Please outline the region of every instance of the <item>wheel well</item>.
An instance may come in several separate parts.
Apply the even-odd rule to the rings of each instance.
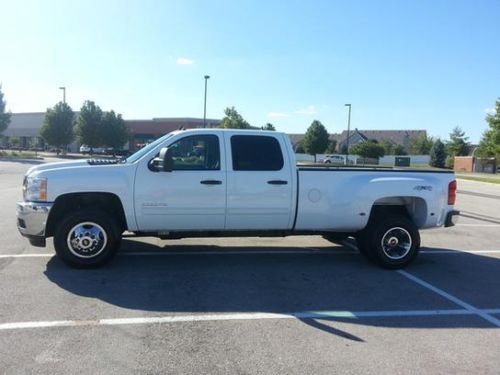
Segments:
[[[122,230],[126,230],[127,226],[124,210],[119,197],[111,193],[93,192],[91,193],[72,193],[59,196],[55,201],[50,211],[46,227],[46,237],[53,236],[57,224],[66,213],[82,208],[96,208],[105,211],[117,219],[117,223]]]
[[[382,198],[375,201],[370,214],[370,220],[371,220],[382,215],[391,214],[400,214],[405,216],[409,219],[419,228],[423,226],[427,218],[427,204],[424,199],[417,197],[385,197],[387,198]]]

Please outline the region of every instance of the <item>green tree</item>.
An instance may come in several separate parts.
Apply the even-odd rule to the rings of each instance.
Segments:
[[[427,136],[424,132],[424,134],[420,134],[411,138],[409,148],[409,153],[413,155],[428,155],[434,143],[432,138]]]
[[[328,146],[326,152],[326,153],[331,154],[337,153],[336,152],[337,144],[337,140],[333,139],[331,140],[329,140]]]
[[[266,125],[262,127],[262,130],[276,131],[276,129],[273,124],[269,123],[266,123]]]
[[[468,155],[469,149],[468,142],[468,137],[465,136],[465,132],[461,130],[458,126],[454,128],[450,134],[450,140],[447,145],[447,149],[449,156],[453,157],[456,156],[464,156]]]
[[[364,158],[372,158],[377,159],[384,156],[385,152],[384,147],[373,140],[367,140],[367,141],[360,143],[354,145],[351,149],[351,154],[359,155]]]
[[[446,148],[447,156],[445,164],[447,168],[454,168],[454,160],[455,156],[464,156],[468,155],[469,150],[468,141],[468,137],[465,136],[465,132],[461,130],[461,128],[457,126],[452,131],[450,134],[450,140],[446,144]]]
[[[102,146],[102,125],[103,111],[92,101],[85,101],[80,110],[75,130],[81,144],[88,145],[92,149],[96,147]]]
[[[322,123],[318,120],[314,120],[308,128],[302,141],[302,145],[306,153],[310,155],[314,155],[314,160],[316,163],[316,154],[324,153],[328,146],[329,142],[329,135],[326,129]]]
[[[346,144],[344,143],[341,148],[340,153],[344,155],[347,155],[348,151],[348,148]]]
[[[495,109],[495,113],[486,115],[486,120],[488,124],[489,128],[483,133],[478,150],[478,155],[483,156],[494,156],[498,158],[500,157],[500,97],[496,102]]]
[[[387,139],[383,139],[380,143],[384,148],[385,155],[394,155],[395,143]]]
[[[0,87],[0,136],[7,128],[10,122],[11,116],[10,112],[6,112],[6,102],[4,99],[4,95],[1,89],[2,89],[1,84]]]
[[[74,113],[69,105],[60,101],[52,108],[47,109],[42,126],[40,130],[40,134],[45,141],[49,144],[56,147],[58,149],[65,147],[73,141],[74,137],[73,127],[74,123]]]
[[[114,150],[121,149],[125,143],[129,140],[130,135],[130,131],[122,117],[121,114],[116,115],[114,111],[105,112],[102,119],[101,130],[100,128],[101,138],[101,142],[103,146],[110,147]]]
[[[430,165],[434,167],[443,168],[445,167],[446,155],[445,145],[443,143],[440,139],[437,139],[434,143],[430,151]]]
[[[237,111],[234,107],[224,109],[225,117],[221,121],[219,127],[222,128],[245,129],[250,129],[250,124],[245,120],[243,118]]]
[[[407,153],[404,147],[405,146],[399,145],[394,146],[393,155],[401,156],[403,155],[407,155]]]
[[[11,146],[15,147],[19,146],[20,142],[20,139],[17,137],[9,137],[9,142]]]

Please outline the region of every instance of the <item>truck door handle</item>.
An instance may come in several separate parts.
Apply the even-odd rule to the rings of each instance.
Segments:
[[[288,181],[280,180],[271,180],[266,182],[269,184],[274,185],[284,185],[288,184]]]
[[[201,184],[210,185],[221,185],[222,183],[222,181],[218,180],[204,180],[200,181]]]

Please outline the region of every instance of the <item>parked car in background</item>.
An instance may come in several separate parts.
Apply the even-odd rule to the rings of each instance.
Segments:
[[[79,150],[81,154],[86,154],[90,153],[90,147],[86,145],[81,145]]]
[[[106,149],[101,147],[97,147],[92,149],[90,146],[84,144],[82,145],[81,145],[79,150],[81,154],[104,154],[106,153]]]
[[[128,150],[124,149],[120,149],[106,148],[105,150],[105,154],[117,157],[118,156],[124,156],[126,157],[130,155],[130,153]]]
[[[346,156],[344,155],[326,155],[324,159],[322,159],[322,163],[329,164],[334,164],[345,165],[346,163]]]

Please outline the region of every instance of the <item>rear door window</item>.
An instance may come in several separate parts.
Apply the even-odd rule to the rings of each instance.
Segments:
[[[280,171],[283,167],[284,163],[282,151],[279,143],[277,139],[273,137],[267,136],[241,135],[235,135],[231,137],[232,162],[234,171]]]

